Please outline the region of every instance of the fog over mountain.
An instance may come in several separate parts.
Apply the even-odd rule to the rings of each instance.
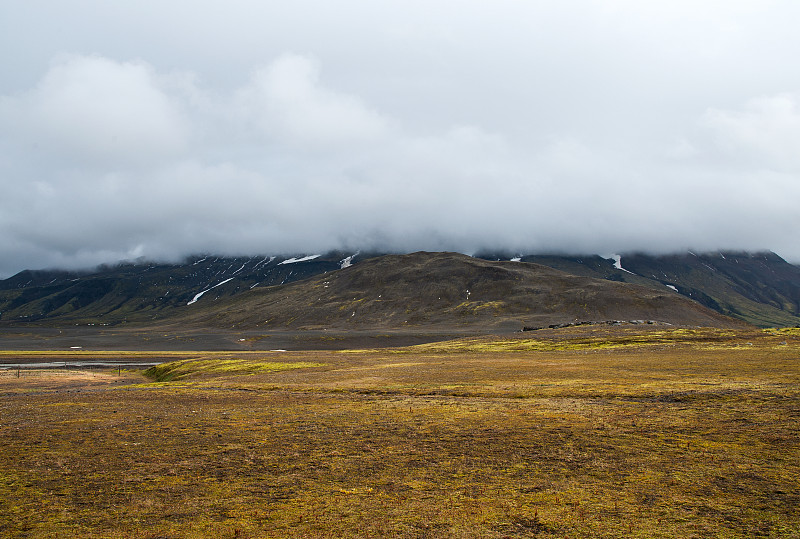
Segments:
[[[792,1],[677,1],[656,5],[628,0],[579,0],[560,2],[367,2],[362,0],[275,2],[106,2],[87,0],[80,2],[4,2],[0,12],[0,279],[25,268],[76,267],[139,257],[173,260],[191,253],[245,254],[379,248],[385,251],[506,249],[521,252],[596,252],[771,249],[792,262],[800,262],[796,230],[800,229],[800,71],[796,67],[800,5]]]

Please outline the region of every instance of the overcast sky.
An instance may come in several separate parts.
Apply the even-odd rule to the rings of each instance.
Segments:
[[[191,253],[249,254],[308,253],[332,249],[455,250],[469,253],[486,247],[522,252],[561,251],[591,253],[769,248],[791,261],[800,263],[800,31],[800,2],[759,0],[573,0],[551,1],[387,0],[203,1],[9,0],[0,2],[0,278],[26,268],[79,267],[132,258],[175,259]]]

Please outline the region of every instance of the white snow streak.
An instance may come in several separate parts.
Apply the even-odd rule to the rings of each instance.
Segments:
[[[207,292],[232,280],[234,278],[229,278],[195,295],[193,299],[186,304],[190,305],[198,301],[199,298]]]
[[[614,260],[614,267],[619,270],[627,272],[634,275],[636,274],[622,267],[621,262],[621,256],[616,254],[615,254],[610,257]]]
[[[265,264],[268,264],[273,261],[276,257],[274,256],[267,256],[253,268],[255,269]]]
[[[340,261],[340,269],[344,269],[351,266],[353,258],[359,253],[356,253],[352,255],[347,257]]]
[[[321,254],[316,254],[318,255],[312,255],[300,258],[291,258],[279,263],[278,265],[290,264],[295,263],[307,261],[315,259],[321,256]]]
[[[677,288],[675,286],[667,284],[666,286],[671,289],[675,291],[675,292],[679,292]]]

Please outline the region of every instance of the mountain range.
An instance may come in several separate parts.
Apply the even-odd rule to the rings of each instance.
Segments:
[[[800,268],[771,253],[720,252],[699,254],[691,253],[655,256],[642,253],[580,256],[486,253],[470,256],[454,253],[416,253],[401,255],[332,252],[327,254],[245,257],[196,256],[179,263],[133,262],[102,266],[90,271],[26,270],[0,282],[0,325],[101,325],[177,323],[200,327],[279,329],[365,329],[431,327],[507,331],[590,322],[632,321],[684,325],[733,326],[746,323],[764,327],[800,325]]]

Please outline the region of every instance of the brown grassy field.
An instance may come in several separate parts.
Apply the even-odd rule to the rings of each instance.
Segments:
[[[487,537],[593,538],[598,537],[800,537],[800,330],[754,331],[582,327],[382,350],[311,352],[175,352],[146,378],[141,372],[38,370],[0,371],[0,537],[114,537],[118,538],[271,537]]]

